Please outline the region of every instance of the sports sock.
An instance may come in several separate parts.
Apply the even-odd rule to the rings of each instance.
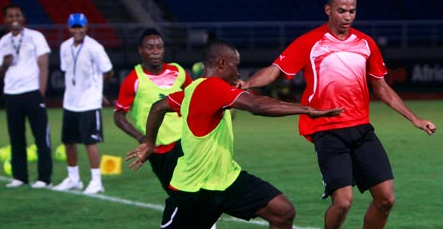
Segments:
[[[101,179],[101,172],[99,168],[95,169],[91,169],[91,179],[92,181],[97,183],[101,185],[102,184]]]
[[[78,166],[68,166],[68,177],[71,181],[75,182],[79,182],[80,181],[79,168]]]

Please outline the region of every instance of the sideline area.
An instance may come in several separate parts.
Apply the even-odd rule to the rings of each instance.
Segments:
[[[84,194],[78,191],[57,191],[50,189],[45,189],[53,192],[58,192],[76,195],[91,198],[98,199],[107,202],[118,203],[133,206],[150,209],[159,211],[163,211],[164,207],[163,205],[159,205],[155,204],[140,202],[129,200],[117,197],[108,196],[101,194]],[[269,226],[267,222],[263,220],[255,220],[247,221],[228,216],[220,217],[219,221],[229,221],[233,222],[247,224],[251,224],[265,227]],[[6,183],[11,181],[13,179],[6,177],[0,175],[0,182]],[[301,227],[293,226],[293,229],[319,229],[321,228],[305,227]],[[1,189],[5,187],[0,187]]]

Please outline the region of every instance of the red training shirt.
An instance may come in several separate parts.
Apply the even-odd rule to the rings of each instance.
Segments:
[[[138,87],[138,77],[134,68],[131,71],[122,82],[116,104],[115,103],[114,111],[122,110],[126,113],[129,111],[133,104]],[[143,70],[147,77],[155,84],[160,87],[166,87],[164,88],[172,87],[179,73],[178,69],[174,66],[167,63],[163,63],[163,70],[160,74],[156,75],[149,72],[142,67]],[[168,152],[173,149],[176,143],[172,143],[165,146],[157,146],[154,153],[161,153]],[[182,86],[182,90],[191,83],[192,83],[192,79],[186,72],[186,77],[185,81]]]
[[[245,91],[234,87],[217,77],[209,77],[198,85],[193,93],[189,108],[189,114],[187,120],[187,124],[194,135],[200,137],[206,135],[216,128],[223,116],[225,110],[229,108],[242,93],[247,92]],[[180,108],[184,97],[184,91],[169,94],[168,103],[174,111],[180,112]]]
[[[116,104],[115,103],[114,111],[122,110],[128,112],[133,104],[138,87],[138,78],[135,69],[132,69],[122,82]],[[159,75],[155,75],[142,68],[147,77],[155,84],[160,87],[171,87],[175,81],[178,76],[178,69],[174,66],[163,62],[163,71]],[[192,82],[192,78],[186,73],[186,78],[182,88],[183,89]]]
[[[376,80],[384,77],[387,72],[382,56],[375,42],[367,35],[351,27],[347,39],[341,40],[332,34],[325,24],[301,36],[291,43],[272,64],[281,69],[287,79],[294,77],[298,71],[302,70],[306,81],[306,87],[302,96],[301,104],[320,109],[328,109],[338,107],[344,107],[344,111],[340,116],[312,119],[305,115],[300,115],[299,130],[301,134],[311,140],[310,135],[319,131],[349,127],[369,123],[369,94],[367,80]]]

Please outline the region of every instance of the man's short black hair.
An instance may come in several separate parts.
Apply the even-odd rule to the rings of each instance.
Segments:
[[[8,10],[14,8],[18,8],[23,14],[23,10],[22,7],[17,4],[11,3],[7,5],[3,8],[3,14],[6,15],[7,11]]]
[[[204,49],[203,55],[204,59],[204,64],[208,66],[212,66],[216,63],[215,62],[220,55],[224,50],[229,49],[233,51],[238,50],[232,44],[224,40],[217,38],[216,39],[210,40],[206,45]]]
[[[152,35],[156,35],[162,37],[160,33],[154,28],[148,28],[146,29],[140,34],[139,39],[139,46],[142,46],[143,41],[144,37]]]

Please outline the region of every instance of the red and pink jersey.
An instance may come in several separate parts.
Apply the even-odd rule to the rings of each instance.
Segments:
[[[291,43],[272,64],[281,69],[287,79],[291,79],[302,69],[306,82],[306,87],[303,93],[301,104],[320,109],[328,109],[338,107],[344,107],[344,111],[340,116],[312,119],[305,115],[300,115],[299,130],[301,135],[305,136],[309,141],[312,134],[319,131],[349,127],[369,123],[369,94],[367,80],[376,80],[384,77],[387,72],[381,53],[373,39],[361,32],[351,28],[347,39],[341,40],[332,34],[325,24],[301,36]]]
[[[122,82],[116,104],[114,109],[115,111],[122,110],[128,112],[133,104],[134,100],[138,87],[138,78],[134,68]],[[147,77],[155,84],[159,87],[164,88],[171,88],[179,74],[177,67],[163,62],[163,70],[160,74],[156,75],[149,72],[143,68],[143,70]],[[184,88],[192,82],[192,78],[186,73],[186,80],[182,86],[182,90]]]
[[[210,77],[199,84],[192,95],[192,97],[189,108],[189,113],[187,121],[188,126],[195,136],[204,136],[211,132],[215,128],[217,127],[224,114],[225,110],[229,108],[241,94],[245,92],[245,91],[232,86],[219,78],[215,77]],[[184,92],[180,91],[175,93],[170,94],[168,98],[168,102],[172,109],[177,112],[180,112],[180,108],[184,97]]]

